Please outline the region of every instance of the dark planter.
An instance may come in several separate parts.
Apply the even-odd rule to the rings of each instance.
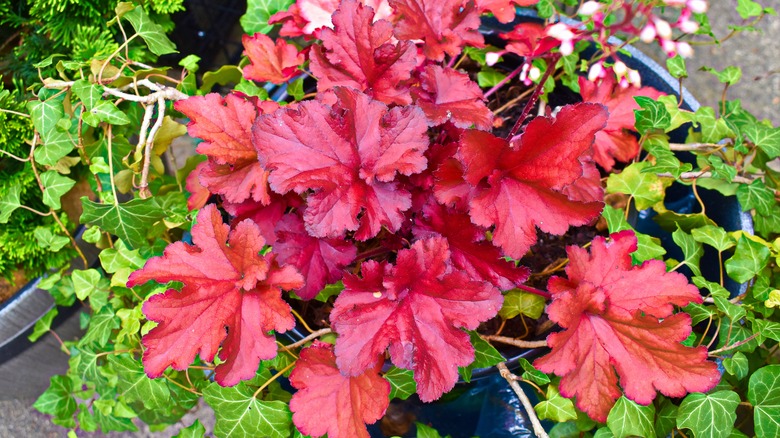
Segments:
[[[16,399],[36,397],[48,387],[49,377],[55,374],[64,372],[67,368],[67,356],[59,350],[59,342],[49,335],[34,343],[27,339],[37,321],[56,305],[48,291],[37,288],[42,278],[37,278],[27,283],[12,297],[0,306],[0,399]],[[52,327],[65,339],[71,339],[79,335],[80,331],[76,314],[80,306],[77,304],[67,308],[60,308],[60,312],[53,322]],[[79,233],[76,240],[90,264],[96,262],[98,252],[97,248],[82,241]],[[81,259],[75,259],[72,263],[75,268],[83,269]]]

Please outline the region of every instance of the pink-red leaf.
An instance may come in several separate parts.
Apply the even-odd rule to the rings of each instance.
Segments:
[[[499,36],[507,41],[505,48],[508,51],[523,57],[533,58],[543,54],[560,44],[560,41],[547,35],[545,26],[538,23],[530,22],[518,23],[510,32],[498,34]]]
[[[258,117],[253,130],[253,142],[265,167],[271,171],[269,181],[273,190],[282,194],[292,191],[300,194],[309,191],[304,219],[307,231],[314,237],[340,237],[347,231],[356,231],[355,239],[364,240],[376,236],[383,226],[394,232],[399,229],[404,219],[403,212],[411,207],[411,195],[394,181],[398,174],[409,175],[421,172],[427,167],[424,153],[428,146],[426,119],[418,107],[397,107],[390,109],[385,105],[356,90],[338,87],[335,91],[336,102],[331,106],[319,101],[305,101],[294,107],[281,109],[273,114]]]
[[[223,202],[222,207],[232,216],[231,226],[234,226],[245,219],[251,219],[258,227],[267,245],[274,245],[276,241],[275,227],[281,219],[288,207],[297,207],[303,202],[298,196],[293,193],[284,196],[271,192],[270,197],[270,202],[266,205],[261,204],[250,200],[236,204],[227,202]]]
[[[298,74],[298,68],[305,61],[305,57],[300,53],[295,45],[287,43],[283,38],[277,38],[275,43],[271,38],[261,33],[257,33],[253,36],[243,35],[242,41],[250,63],[243,68],[243,75],[246,79],[264,82],[283,83]]]
[[[200,162],[190,173],[187,177],[185,187],[190,194],[187,200],[187,205],[189,210],[194,210],[202,208],[206,203],[211,194],[200,182],[200,173],[208,164],[205,162]]]
[[[501,247],[506,255],[519,260],[536,240],[536,227],[551,234],[563,234],[570,225],[577,226],[586,224],[598,215],[603,206],[602,201],[594,199],[583,202],[566,194],[566,189],[583,176],[584,170],[580,158],[592,145],[595,133],[605,125],[606,112],[602,106],[591,104],[578,104],[563,107],[556,118],[537,117],[528,124],[522,136],[514,138],[511,144],[486,132],[470,130],[463,133],[459,155],[465,169],[464,178],[476,190],[470,202],[470,217],[475,224],[485,227],[495,226],[492,242]]]
[[[222,98],[217,92],[203,96],[195,96],[175,102],[175,108],[189,118],[188,131],[190,135],[205,140],[196,147],[198,152],[206,155],[209,159],[199,172],[199,182],[212,193],[221,195],[230,202],[238,203],[248,199],[263,203],[269,203],[267,173],[258,163],[257,154],[251,142],[251,127],[257,115],[257,106],[232,94]]]
[[[516,16],[516,6],[530,6],[538,3],[538,0],[476,0],[477,7],[480,13],[487,11],[493,13],[497,20],[503,23],[508,23],[514,20]]]
[[[412,42],[391,42],[393,28],[390,22],[381,19],[374,23],[374,10],[354,0],[344,0],[333,16],[334,30],[327,28],[321,31],[322,46],[314,45],[311,54],[311,70],[314,76],[318,78],[318,90],[322,91],[338,86],[346,86],[358,89],[385,103],[409,104],[411,101],[408,86],[403,83],[408,80],[416,65],[416,48]]]
[[[432,125],[442,124],[449,121],[461,128],[467,128],[474,124],[478,129],[487,130],[492,127],[493,115],[484,102],[483,93],[477,84],[470,79],[468,75],[450,68],[446,68],[436,65],[428,65],[420,75],[420,87],[413,89],[412,94],[415,104],[422,108]]]
[[[430,203],[423,209],[424,217],[418,217],[415,222],[414,235],[418,238],[425,238],[440,235],[446,238],[450,248],[452,264],[455,268],[468,274],[470,278],[486,280],[501,290],[509,290],[526,281],[530,273],[527,268],[516,266],[502,257],[499,250],[485,239],[486,231],[474,225],[467,214],[456,211],[434,203]]]
[[[365,425],[374,423],[383,416],[389,404],[390,383],[380,376],[377,368],[369,369],[357,376],[351,377],[342,375],[336,365],[336,358],[331,344],[315,341],[313,345],[302,350],[295,368],[290,376],[290,382],[298,391],[294,394],[290,403],[294,423],[303,434],[318,437],[327,434],[329,438],[370,438]]]
[[[467,333],[460,328],[474,329],[482,322],[496,315],[503,301],[500,291],[486,282],[476,281],[463,272],[453,269],[449,261],[450,253],[446,240],[439,236],[415,242],[409,250],[399,250],[395,266],[382,262],[369,261],[362,264],[362,278],[348,274],[344,278],[345,289],[338,297],[331,315],[331,321],[338,336],[335,350],[339,369],[347,375],[356,376],[375,366],[388,347],[392,362],[399,367],[413,370],[420,398],[424,401],[433,401],[451,389],[458,379],[457,367],[469,365],[474,359],[474,351]]]
[[[298,0],[297,5],[301,15],[307,22],[302,31],[307,34],[313,34],[317,30],[323,28],[333,28],[332,16],[341,3],[343,5],[344,1],[336,0]],[[374,10],[375,15],[374,20],[389,19],[393,12],[387,0],[359,0],[360,3],[370,7]]]
[[[682,397],[688,392],[706,392],[718,383],[720,376],[715,363],[707,361],[707,347],[690,348],[680,344],[691,332],[691,318],[685,313],[673,314],[673,306],[684,306],[690,302],[701,303],[702,299],[697,288],[689,284],[682,274],[666,271],[665,263],[655,260],[646,261],[640,266],[632,266],[630,253],[636,250],[637,240],[632,230],[612,234],[609,244],[601,237],[595,238],[590,251],[572,246],[567,249],[570,262],[566,269],[568,280],[553,276],[548,287],[554,300],[548,308],[549,317],[566,330],[547,336],[552,352],[534,362],[541,371],[561,375],[560,392],[567,397],[576,397],[577,406],[595,420],[604,422],[609,411],[621,394],[618,384],[618,376],[626,397],[644,405],[651,403],[657,390],[670,397]]]
[[[465,45],[480,47],[484,46],[484,38],[477,30],[480,24],[479,13],[476,8],[473,1],[453,0],[390,0],[390,4],[399,16],[399,20],[395,28],[395,34],[398,39],[405,40],[424,40],[423,52],[427,58],[436,61],[443,61],[445,53],[452,57],[459,55]]]
[[[342,270],[354,260],[357,253],[356,247],[351,243],[342,239],[327,238],[323,239],[310,236],[306,231],[302,219],[296,214],[288,214],[283,217],[276,226],[277,242],[274,246],[274,253],[277,254],[279,263],[292,265],[298,269],[305,278],[305,285],[295,293],[306,301],[315,297],[325,285],[337,282],[342,279]]]
[[[177,281],[184,283],[181,292],[171,289],[163,294],[152,296],[142,307],[147,318],[159,324],[141,339],[145,347],[143,361],[146,372],[152,378],[159,377],[169,365],[178,370],[184,370],[191,364],[197,353],[204,361],[213,361],[219,347],[223,346],[218,357],[224,361],[215,370],[216,381],[223,386],[230,386],[255,375],[260,360],[274,358],[277,350],[275,336],[267,334],[272,330],[283,332],[293,328],[295,323],[288,304],[281,298],[281,289],[293,289],[303,286],[302,276],[291,266],[279,267],[272,256],[260,256],[259,252],[265,243],[256,226],[250,221],[243,221],[232,231],[224,224],[216,207],[210,204],[201,210],[192,229],[193,245],[177,242],[168,246],[163,255],[150,259],[142,269],[132,273],[127,284],[130,287],[152,280],[162,283]]]
[[[634,99],[635,96],[643,96],[656,99],[664,94],[650,87],[643,87],[639,88],[631,86],[624,88],[620,87],[613,75],[609,75],[598,83],[594,83],[583,77],[579,78],[580,91],[584,101],[598,103],[605,105],[610,113],[605,128],[597,134],[594,146],[594,160],[605,170],[610,171],[614,165],[616,160],[622,162],[627,162],[636,157],[639,151],[639,145],[637,139],[632,132],[635,124],[634,110],[639,109],[639,106]]]

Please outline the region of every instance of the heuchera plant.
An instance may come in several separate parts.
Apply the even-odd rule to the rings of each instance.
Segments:
[[[551,71],[547,72],[506,138],[492,134],[493,116],[478,85],[451,64],[466,47],[483,48],[479,14],[490,10],[504,22],[512,2],[488,2],[396,0],[372,6],[353,0],[329,4],[301,1],[295,10],[277,16],[286,23],[283,34],[309,36],[304,50],[280,37],[274,41],[261,33],[243,40],[250,63],[242,69],[245,79],[283,83],[307,68],[317,81],[314,98],[282,106],[237,95],[210,94],[177,102],[175,108],[190,118],[189,133],[204,140],[197,149],[208,158],[191,176],[187,187],[197,187],[189,206],[201,209],[192,230],[192,244],[176,242],[129,277],[128,287],[151,281],[183,283],[182,289],[151,297],[143,306],[144,316],[158,324],[143,337],[143,365],[150,378],[159,377],[168,366],[185,371],[198,355],[205,363],[220,358],[213,375],[219,385],[231,386],[254,377],[261,362],[280,355],[272,332],[284,333],[296,324],[286,296],[289,291],[306,301],[343,281],[329,317],[335,347],[319,341],[301,351],[290,378],[297,390],[290,402],[294,424],[303,434],[336,437],[367,436],[365,425],[382,417],[391,385],[377,373],[385,361],[412,372],[421,401],[435,401],[455,386],[461,369],[475,362],[475,349],[468,332],[499,313],[506,291],[517,288],[551,298],[548,315],[565,330],[548,336],[552,351],[535,362],[539,370],[561,376],[560,391],[593,419],[602,422],[621,394],[641,404],[651,403],[657,390],[672,398],[713,388],[721,377],[704,349],[681,345],[691,331],[690,318],[672,307],[702,302],[697,288],[656,259],[632,267],[630,253],[636,249],[636,238],[628,231],[595,240],[590,253],[575,247],[569,249],[568,279],[551,278],[548,293],[524,285],[530,271],[516,263],[537,241],[537,229],[556,236],[597,219],[603,208],[603,193],[596,164],[609,171],[617,160],[625,162],[638,155],[637,139],[624,130],[633,127],[634,96],[659,97],[656,91],[630,87],[634,74],[616,68],[597,84],[583,78],[579,83],[584,102],[565,106],[554,114],[524,120]],[[527,33],[522,25],[506,38],[526,41],[525,60],[516,72],[524,73],[535,60],[557,61],[579,37],[576,31],[558,23]],[[228,226],[209,199],[219,202],[235,219]],[[649,9],[622,4],[629,19]],[[322,19],[324,9],[331,13],[329,21]],[[595,18],[593,25],[609,27]]]
[[[776,287],[780,207],[776,203],[779,174],[769,163],[780,155],[779,131],[724,98],[720,109],[683,110],[676,98],[642,86],[639,72],[628,67],[613,34],[658,45],[670,58],[669,71],[681,80],[687,75],[683,58],[692,53],[685,34],[709,32],[703,0],[590,1],[512,0],[302,0],[273,3],[252,0],[242,22],[245,61],[194,78],[198,60],[184,57],[181,77],[134,61],[131,49],[142,41],[154,55],[171,54],[176,48],[140,6],[120,2],[113,22],[127,38],[112,55],[84,63],[57,63],[62,80],[45,79],[28,107],[34,134],[28,158],[5,154],[29,164],[49,214],[21,204],[19,186],[0,196],[0,222],[7,222],[18,207],[57,218],[63,196],[83,173],[94,196],[82,198],[83,239],[100,247],[100,266],[53,274],[42,281],[60,305],[88,302],[87,332],[79,341],[62,343],[70,356],[69,374],[55,377],[35,406],[72,430],[135,430],[134,416],[158,428],[175,423],[202,398],[215,410],[215,436],[291,436],[368,437],[368,426],[385,417],[391,401],[416,395],[425,403],[440,399],[479,369],[495,367],[520,399],[538,436],[547,436],[539,420],[553,420],[558,436],[662,436],[685,428],[697,436],[730,437],[740,404],[752,406],[745,430],[775,437],[780,369],[775,363],[780,323],[770,320],[780,300]],[[707,217],[697,186],[711,188],[736,199],[755,217],[758,236],[726,232]],[[633,230],[627,219],[631,209],[651,209],[682,251],[682,261],[667,256],[657,240]],[[673,180],[690,186],[703,211],[684,215],[665,208],[664,191]],[[186,132],[197,140],[197,154],[171,176],[162,164],[172,140]],[[566,249],[566,258],[531,264],[552,243],[580,231],[592,233]],[[538,350],[532,362],[522,358],[512,370],[494,343]],[[486,16],[506,24],[499,48],[488,45],[480,26]],[[720,278],[706,280],[700,267],[705,245],[716,251]],[[740,0],[739,14],[755,21],[772,12],[749,0]],[[668,132],[689,125],[687,144],[670,143]],[[520,6],[535,8],[542,20],[514,20]],[[714,72],[727,87],[739,80],[737,70]],[[522,379],[541,399],[534,407],[518,384]],[[36,325],[34,338],[48,332],[55,312]],[[676,151],[693,151],[697,166],[679,161]],[[726,275],[750,288],[729,294]],[[180,436],[203,436],[203,426],[196,422]],[[565,88],[567,104],[554,107],[555,94]],[[563,13],[580,18],[581,26],[558,19]],[[177,112],[188,119],[186,127],[167,115]],[[76,241],[64,225],[60,240]],[[514,319],[527,334],[509,332]],[[230,93],[212,90],[237,81]],[[436,433],[420,422],[417,434]]]

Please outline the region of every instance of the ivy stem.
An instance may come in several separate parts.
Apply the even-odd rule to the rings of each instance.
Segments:
[[[670,143],[669,146],[671,151],[696,151],[716,149],[721,149],[730,146],[730,144],[723,144],[701,143],[690,143],[684,144],[674,143]]]
[[[539,438],[550,438],[542,426],[535,412],[532,404],[522,389],[517,381],[517,376],[511,373],[504,362],[500,362],[497,366],[501,375],[508,383],[520,400],[532,424],[534,433]]]
[[[257,389],[253,395],[253,398],[256,398],[260,392],[264,389],[283,374],[294,366],[298,362],[292,362],[284,368],[276,373]]]
[[[47,212],[49,213],[44,213],[32,208],[25,205],[19,205],[19,209],[20,208],[24,209],[41,216],[50,216],[52,213],[52,211]]]
[[[0,150],[0,153],[2,153],[18,161],[22,162],[26,162],[30,161],[30,158],[22,158],[3,150]]]
[[[297,348],[319,337],[332,332],[331,328],[325,328],[313,332],[309,335],[302,339],[294,343],[285,346],[285,348],[290,349]]]
[[[550,293],[546,291],[542,290],[529,286],[521,284],[522,285],[516,285],[517,288],[524,291],[543,297],[548,300],[552,298]]]
[[[314,330],[311,329],[303,318],[298,312],[293,309],[290,309],[291,313],[303,324],[306,330],[310,333],[314,333]]]
[[[754,333],[754,334],[743,340],[716,350],[714,350],[708,353],[709,357],[715,356],[719,353],[733,349],[745,344],[751,341],[757,337],[761,333]]]
[[[52,335],[58,342],[60,345],[60,350],[62,351],[69,356],[70,356],[70,352],[61,338],[55,331],[50,329],[49,331]]]
[[[546,340],[536,341],[526,341],[520,340],[513,338],[504,336],[492,335],[482,336],[486,341],[492,341],[515,346],[521,348],[527,349],[536,348],[543,348],[548,346],[547,342]]]
[[[73,247],[81,259],[86,270],[89,264],[85,256],[72,235],[65,226],[57,214],[53,209],[50,209],[50,213],[61,229],[69,239]],[[45,189],[35,164],[34,157],[34,152],[40,137],[37,131],[34,134],[31,146],[29,158],[34,176],[42,193],[44,193]]]
[[[200,397],[202,396],[202,393],[201,393],[196,390],[192,388],[188,388],[182,384],[176,381],[167,375],[163,374],[164,377],[170,382],[183,389]]]
[[[548,65],[548,67],[541,78],[529,100],[506,138],[509,140],[516,135],[526,117],[529,113],[544,90],[544,85],[555,69],[559,56],[552,56]]]
[[[507,83],[513,79],[522,72],[522,69],[525,64],[523,64],[508,74],[505,78],[500,81],[486,92],[485,92],[483,97],[486,99],[490,96],[496,92]]]
[[[0,108],[0,112],[4,112],[19,116],[27,118],[30,118],[31,116],[27,114],[8,109]]]

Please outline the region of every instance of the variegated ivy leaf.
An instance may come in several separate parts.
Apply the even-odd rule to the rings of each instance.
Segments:
[[[130,22],[138,35],[147,43],[150,51],[158,56],[178,52],[174,44],[166,35],[164,28],[158,24],[154,23],[143,9],[140,6],[124,14],[124,18]]]
[[[607,425],[616,438],[622,438],[632,436],[654,437],[654,426],[655,408],[652,403],[647,406],[642,406],[622,395],[617,401],[609,413],[607,420]]]
[[[216,422],[214,432],[215,436],[236,437],[253,437],[260,436],[272,438],[288,438],[292,424],[290,411],[287,403],[279,401],[264,401],[254,396],[254,391],[243,383],[239,383],[232,387],[223,387],[215,382],[209,385],[203,392],[203,396],[206,402],[216,413]]]
[[[642,170],[652,165],[647,162],[638,162],[628,166],[620,173],[614,173],[609,176],[607,180],[607,193],[622,193],[630,195],[635,203],[637,210],[644,210],[663,200],[665,195],[665,190],[673,181],[668,178],[659,178],[655,173],[645,172]]]
[[[756,371],[750,378],[748,386],[748,400],[753,405],[754,411],[754,422],[756,435],[760,437],[773,437],[780,436],[780,365],[768,365]]]
[[[572,400],[561,396],[555,386],[551,385],[547,387],[546,399],[535,405],[534,409],[541,420],[548,419],[560,423],[577,419],[577,413]]]
[[[711,394],[693,393],[685,397],[678,410],[677,421],[677,427],[690,429],[695,437],[727,438],[731,432],[736,419],[736,409],[741,400],[734,391],[723,390]]]
[[[72,188],[77,183],[73,180],[61,175],[56,171],[50,170],[41,174],[41,180],[44,187],[43,198],[43,203],[55,210],[59,210],[61,206],[60,198]]]

